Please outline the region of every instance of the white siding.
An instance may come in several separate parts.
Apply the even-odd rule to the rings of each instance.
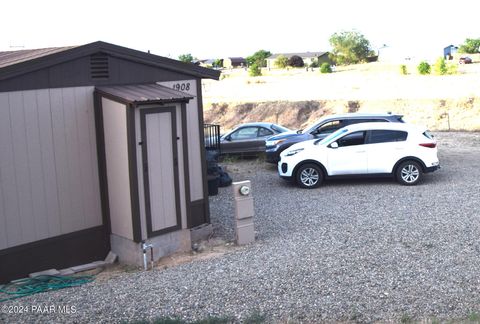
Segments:
[[[0,93],[0,249],[7,248],[92,227],[102,225],[102,219],[100,202],[94,121],[93,94],[93,87],[50,89]]]
[[[133,230],[131,208],[128,149],[126,115],[126,106],[102,97],[103,117],[107,172],[109,203],[111,227],[112,233],[133,240]]]

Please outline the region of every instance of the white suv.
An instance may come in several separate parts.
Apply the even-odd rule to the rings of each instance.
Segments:
[[[341,128],[322,140],[312,140],[296,144],[281,153],[281,159],[278,164],[278,170],[280,177],[295,181],[302,188],[314,188],[319,186],[326,177],[362,175],[393,175],[403,185],[414,185],[420,182],[424,173],[432,172],[440,168],[439,161],[437,155],[436,141],[427,130],[410,124],[376,122],[374,123],[360,123]]]

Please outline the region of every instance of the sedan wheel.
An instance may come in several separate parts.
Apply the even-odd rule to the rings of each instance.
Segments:
[[[423,175],[422,170],[420,166],[417,162],[411,161],[406,161],[401,164],[397,169],[396,175],[399,182],[404,185],[414,185],[418,183],[422,179]]]
[[[323,180],[323,172],[317,165],[313,164],[306,164],[301,166],[298,170],[296,174],[296,178],[297,182],[300,187],[309,189],[319,187]]]

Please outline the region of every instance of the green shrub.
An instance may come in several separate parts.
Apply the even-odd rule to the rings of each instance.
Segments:
[[[429,63],[425,61],[422,61],[417,67],[418,72],[422,75],[430,74],[431,70],[431,67]]]
[[[402,75],[406,75],[408,74],[407,70],[407,66],[405,64],[401,64],[403,65],[400,65],[400,72]]]
[[[441,57],[435,62],[434,67],[435,74],[439,75],[443,75],[447,74],[447,66],[444,58],[442,57]]]
[[[260,66],[257,63],[253,63],[249,68],[249,75],[253,77],[260,76],[262,75]]]
[[[332,71],[331,65],[327,62],[325,62],[321,64],[320,68],[320,72],[323,73],[331,73]]]

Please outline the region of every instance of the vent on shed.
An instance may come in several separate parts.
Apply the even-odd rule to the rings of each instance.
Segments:
[[[108,79],[109,77],[109,72],[108,55],[102,53],[100,54],[95,54],[90,56],[91,78],[96,80],[101,79]]]

